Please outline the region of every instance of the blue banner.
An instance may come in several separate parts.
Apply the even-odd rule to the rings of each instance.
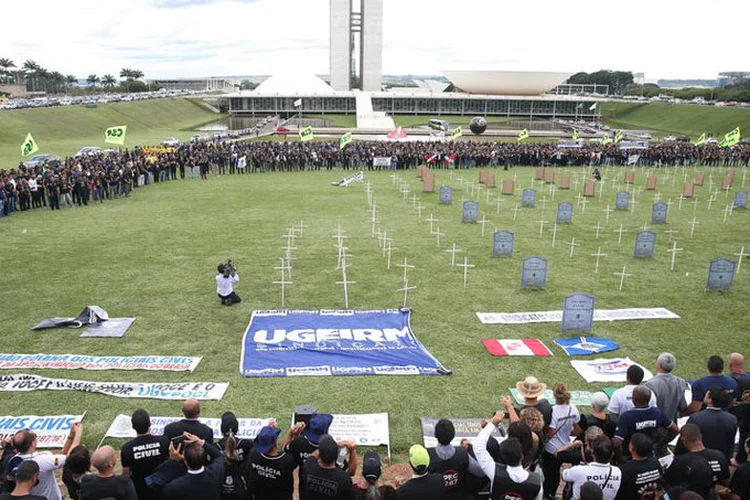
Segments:
[[[246,377],[373,375],[448,375],[452,373],[428,352],[412,332],[410,324],[410,310],[389,309],[370,311],[333,310],[305,311],[254,311],[244,336],[240,365],[240,373]]]
[[[619,345],[613,340],[608,338],[588,337],[577,337],[571,338],[558,339],[553,341],[559,346],[570,356],[583,355],[589,355],[612,351],[619,349]]]

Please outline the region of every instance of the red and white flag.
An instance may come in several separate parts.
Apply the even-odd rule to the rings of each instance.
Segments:
[[[434,163],[438,155],[436,154],[426,155],[426,162],[429,163]]]
[[[391,139],[397,139],[406,138],[407,134],[405,130],[400,126],[388,133],[388,138]]]
[[[482,343],[491,355],[496,356],[551,356],[554,354],[538,339],[483,339]]]
[[[455,160],[456,156],[455,154],[451,154],[447,156],[446,156],[444,160],[444,163],[447,164],[452,164]]]

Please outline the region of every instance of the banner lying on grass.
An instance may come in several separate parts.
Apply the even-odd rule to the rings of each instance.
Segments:
[[[312,311],[254,311],[244,336],[240,364],[240,373],[246,377],[358,375],[451,375],[449,371],[425,349],[410,328],[410,310],[391,310],[357,311],[316,310]]]
[[[132,427],[130,415],[119,414],[114,420],[107,431],[105,437],[129,439],[135,438],[136,434]],[[262,427],[267,426],[271,418],[238,418],[239,426],[236,437],[244,439],[254,439]],[[151,435],[164,435],[164,428],[169,424],[181,420],[183,417],[157,417],[151,416]],[[199,421],[209,426],[213,431],[214,437],[218,439],[222,437],[221,430],[221,418],[200,418]]]
[[[482,342],[487,351],[493,356],[553,356],[552,352],[538,339],[483,339]]]
[[[462,440],[466,439],[473,443],[474,440],[482,428],[480,418],[449,418],[455,429],[455,436],[451,443],[454,446],[460,446]],[[420,418],[422,430],[423,443],[426,448],[434,447],[438,444],[437,440],[434,436],[435,426],[439,419],[435,418],[422,417]],[[496,440],[501,441],[506,438],[496,429],[491,433]]]
[[[97,370],[141,370],[164,371],[186,371],[193,372],[202,359],[201,357],[163,356],[135,356],[121,357],[91,356],[67,354],[0,354],[0,369],[74,369]]]
[[[78,391],[103,394],[116,397],[173,400],[195,399],[204,400],[221,400],[229,384],[223,383],[192,382],[186,383],[141,383],[119,382],[95,382],[78,380],[58,379],[26,374],[14,374],[12,375],[0,375],[0,392],[26,392],[42,390],[71,391]]]
[[[483,313],[479,312],[475,314],[483,324],[520,324],[554,322],[562,322],[562,310],[557,311],[524,312],[516,313]],[[595,309],[593,321],[607,321],[653,319],[680,319],[678,315],[664,308],[631,308],[629,309],[615,309],[609,310]]]
[[[85,414],[81,415],[68,415],[46,416],[27,415],[21,416],[0,416],[0,437],[7,440],[13,437],[16,432],[23,429],[29,429],[35,432],[37,436],[37,448],[61,448],[63,447],[70,432],[72,425],[83,420]]]
[[[591,397],[593,393],[588,391],[570,390],[571,398],[570,403],[576,406],[590,406]],[[510,388],[509,391],[516,402],[520,405],[525,405],[525,398],[514,388]],[[553,405],[555,401],[552,389],[547,389],[541,397],[552,403]]]
[[[626,373],[628,368],[632,365],[639,365],[644,371],[644,382],[652,378],[652,374],[648,369],[626,357],[626,358],[584,360],[572,360],[570,362],[573,367],[588,383],[597,382],[626,382]]]
[[[608,338],[594,337],[579,337],[577,338],[556,339],[554,342],[566,352],[569,356],[582,355],[589,355],[612,351],[619,349],[619,345],[613,340]]]

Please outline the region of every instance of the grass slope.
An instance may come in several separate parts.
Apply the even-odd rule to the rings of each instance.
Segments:
[[[158,144],[169,135],[184,140],[196,132],[188,130],[198,124],[221,118],[187,98],[171,98],[125,103],[98,104],[97,108],[90,109],[80,106],[60,107],[40,109],[5,110],[0,112],[0,163],[6,168],[16,165],[20,159],[20,146],[27,133],[31,133],[39,145],[41,153],[53,153],[61,156],[73,154],[84,146],[114,147],[104,142],[104,129],[117,125],[128,125],[126,146],[145,144]]]
[[[633,129],[652,130],[662,135],[679,134],[698,136],[705,132],[720,136],[739,126],[743,131],[750,130],[750,110],[741,108],[732,108],[709,106],[673,105],[662,103],[631,103],[609,102],[602,105],[602,122],[612,127]]]
[[[480,194],[480,210],[491,222],[483,238],[479,224],[461,224],[459,200],[470,195],[458,188],[457,175],[476,183],[477,171],[437,171],[437,185],[453,185],[455,204],[438,206],[438,194],[424,194],[413,170],[400,173],[425,207],[420,221],[386,173],[366,173],[378,205],[381,227],[393,240],[395,264],[405,257],[417,267],[409,275],[413,330],[430,351],[455,374],[449,377],[353,377],[242,379],[238,370],[242,335],[252,310],[281,307],[276,267],[282,254],[282,236],[293,221],[305,220],[305,237],[295,243],[294,285],[287,289],[288,308],[344,308],[332,237],[338,223],[347,232],[351,266],[350,307],[364,309],[400,306],[402,269],[387,269],[376,240],[371,238],[369,216],[362,183],[344,189],[330,186],[343,172],[274,173],[159,184],[136,190],[130,199],[109,201],[102,205],[58,211],[35,211],[0,220],[0,255],[4,281],[0,290],[3,318],[0,353],[62,353],[108,355],[167,354],[204,356],[194,374],[149,372],[41,370],[40,375],[87,380],[176,382],[181,381],[231,382],[223,401],[203,403],[204,416],[217,416],[229,409],[241,416],[278,417],[285,426],[295,405],[313,403],[319,410],[344,413],[389,411],[393,449],[401,452],[420,440],[419,416],[487,417],[497,406],[498,398],[519,379],[533,373],[549,384],[561,379],[577,390],[597,390],[606,384],[585,384],[552,341],[561,336],[558,324],[480,325],[475,311],[531,311],[560,309],[564,296],[579,290],[596,294],[598,308],[666,307],[683,317],[679,320],[596,323],[593,335],[615,338],[623,348],[611,356],[628,356],[652,368],[658,352],[670,349],[679,359],[677,374],[691,380],[704,374],[707,355],[750,351],[747,334],[748,268],[737,276],[731,292],[704,292],[709,260],[729,256],[750,243],[750,213],[737,211],[722,224],[723,192],[707,211],[708,185],[697,189],[696,232],[688,237],[694,207],[686,200],[678,210],[676,200],[684,179],[682,170],[659,170],[661,199],[674,201],[666,225],[653,227],[658,239],[653,260],[632,259],[635,232],[649,219],[653,192],[641,192],[634,212],[614,212],[606,225],[604,210],[622,186],[623,169],[606,169],[607,191],[582,208],[574,205],[574,224],[559,227],[556,248],[551,248],[550,224],[540,238],[538,220],[554,221],[557,201],[575,201],[575,191],[558,191],[543,211],[541,190],[536,208],[522,209],[514,222],[513,211],[521,196],[504,196],[500,212]],[[116,415],[145,407],[154,415],[179,415],[179,401],[120,399],[96,394],[52,392],[2,393],[6,413],[49,414],[86,412],[85,441],[93,447]],[[29,328],[43,317],[76,315],[87,304],[99,304],[113,316],[139,317],[124,339],[80,339],[78,330],[62,329],[33,332]],[[480,344],[482,338],[540,338],[555,352],[552,358],[491,358]],[[237,289],[244,303],[229,309],[218,304],[213,277],[216,264],[230,257],[238,264],[242,280]],[[522,258],[537,254],[549,258],[548,287],[542,291],[521,291],[519,286]],[[491,258],[491,227],[515,231],[516,249],[512,259]],[[460,270],[450,270],[447,248],[455,242],[474,266],[464,289]],[[516,175],[518,187],[530,187],[533,169],[496,170],[498,181]],[[676,229],[679,248],[676,271],[670,272],[666,228]],[[439,249],[424,219],[433,214],[443,235]],[[602,260],[599,274],[593,274],[593,254],[599,246],[608,256]],[[617,275],[624,264],[632,275],[619,293]],[[622,223],[627,231],[619,249],[615,229]],[[574,237],[580,245],[571,259],[566,243]],[[637,170],[637,186],[645,186],[646,171]],[[598,220],[603,228],[598,242],[593,231]],[[576,176],[588,175],[581,169],[570,170]]]

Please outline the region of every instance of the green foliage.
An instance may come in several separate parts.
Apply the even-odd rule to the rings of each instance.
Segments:
[[[680,99],[689,100],[700,97],[707,101],[709,100],[729,102],[733,101],[740,102],[750,102],[750,82],[741,84],[733,85],[711,89],[712,88],[694,88],[690,87],[681,89],[674,89],[662,88],[654,84],[647,84],[644,86],[632,86],[626,91],[626,95],[632,95],[648,97],[652,97],[660,95],[664,95]]]
[[[609,94],[621,95],[629,85],[633,84],[633,75],[631,71],[626,71],[599,70],[599,71],[591,73],[580,72],[575,74],[568,79],[567,83],[574,84],[586,84],[609,85]]]

